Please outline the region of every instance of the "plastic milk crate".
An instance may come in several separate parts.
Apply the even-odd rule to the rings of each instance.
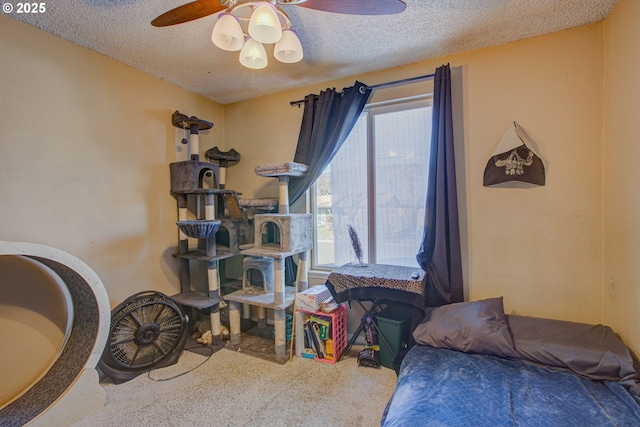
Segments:
[[[321,362],[335,364],[346,348],[347,340],[346,306],[341,303],[338,308],[330,313],[325,313],[321,311],[314,312],[298,309],[296,309],[296,352],[299,356],[312,358]],[[321,346],[325,353],[325,357],[321,357],[317,354],[317,350],[309,348],[308,345],[317,346]],[[316,350],[315,356],[310,350]],[[315,344],[307,344],[311,341],[315,342]]]

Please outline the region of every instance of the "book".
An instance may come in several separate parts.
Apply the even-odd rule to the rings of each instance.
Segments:
[[[326,358],[326,352],[323,341],[320,339],[319,334],[318,325],[310,320],[307,323],[309,332],[311,336],[314,349],[319,358]]]
[[[309,315],[309,320],[315,323],[329,327],[330,323],[330,321],[313,315],[311,315],[310,317]]]
[[[315,347],[311,333],[309,328],[309,324],[308,322],[304,324],[305,345],[305,347],[310,349],[313,350],[316,355],[318,354],[318,353]]]
[[[330,360],[332,360],[334,359],[333,340],[331,339],[327,339],[325,342],[326,354],[326,358]]]

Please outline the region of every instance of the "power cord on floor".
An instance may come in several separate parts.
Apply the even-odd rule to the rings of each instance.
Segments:
[[[152,370],[149,370],[147,373],[148,378],[156,382],[168,381],[189,373],[195,370],[201,366],[205,363],[211,358],[214,353],[213,347],[206,347],[210,350],[210,354],[206,358],[206,359],[196,366],[186,371],[168,378],[155,378],[151,377]],[[186,348],[183,350],[189,350],[197,348],[199,349],[204,347],[200,346],[195,346],[193,347]]]

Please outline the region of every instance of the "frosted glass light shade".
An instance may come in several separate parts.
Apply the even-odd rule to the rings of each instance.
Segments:
[[[228,13],[221,13],[214,27],[212,35],[212,40],[215,45],[220,48],[227,51],[238,51],[244,46],[244,36],[238,18]]]
[[[240,63],[246,67],[253,69],[261,69],[266,67],[268,62],[266,52],[263,45],[257,41],[251,38],[246,40],[240,54]]]
[[[285,29],[282,34],[282,38],[276,43],[274,50],[274,55],[277,60],[284,63],[294,63],[300,61],[303,57],[303,52],[301,43],[295,31],[291,29]]]
[[[282,36],[282,26],[276,8],[272,3],[260,2],[255,5],[249,22],[248,31],[251,38],[261,43],[276,43]]]

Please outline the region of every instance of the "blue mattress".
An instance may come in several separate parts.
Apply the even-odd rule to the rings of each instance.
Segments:
[[[640,426],[640,404],[619,382],[589,380],[569,372],[551,369],[517,360],[510,360],[488,355],[466,353],[427,346],[417,345],[408,352],[402,363],[396,388],[384,412],[380,425],[385,427],[400,426],[467,426],[471,427],[522,426],[546,427],[579,426]]]

